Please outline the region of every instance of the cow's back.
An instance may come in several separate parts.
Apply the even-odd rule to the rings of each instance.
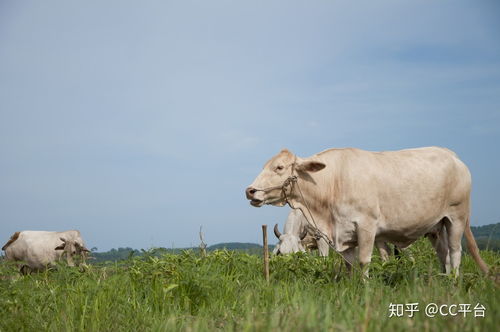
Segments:
[[[415,194],[431,196],[433,200],[440,200],[444,205],[457,194],[461,197],[454,197],[459,200],[470,191],[471,177],[467,168],[454,153],[447,149],[432,147],[388,152],[374,153],[373,167],[366,170],[357,170],[361,172],[365,172],[371,177],[372,183],[376,185],[378,193],[389,195],[397,193],[403,199],[413,199]]]

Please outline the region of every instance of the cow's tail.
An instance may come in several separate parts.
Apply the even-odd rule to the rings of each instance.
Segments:
[[[17,240],[20,234],[20,232],[15,232],[11,237],[7,243],[2,247],[2,251],[3,250],[5,251],[9,245],[10,245]]]
[[[472,257],[483,273],[487,274],[489,272],[489,268],[482,258],[481,257],[479,253],[479,249],[476,242],[471,230],[470,225],[470,218],[467,218],[467,221],[465,229],[465,236],[467,244],[468,249]]]

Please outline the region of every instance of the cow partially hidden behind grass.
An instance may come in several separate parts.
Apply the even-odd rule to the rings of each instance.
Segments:
[[[62,260],[64,256],[69,266],[81,265],[79,263],[84,263],[89,251],[85,246],[83,240],[79,231],[75,230],[60,232],[38,231],[23,231],[14,233],[6,244],[1,249],[5,251],[5,260],[20,262],[20,273],[25,274],[35,271],[42,271],[49,267],[53,267],[57,261]]]
[[[277,255],[309,251],[314,249],[318,249],[319,255],[324,257],[328,256],[330,247],[324,239],[317,240],[314,234],[314,230],[309,224],[309,223],[303,214],[300,209],[292,209],[289,214],[284,226],[283,235],[278,228],[278,223],[274,227],[274,233],[279,241],[272,252]],[[384,241],[377,241],[375,244],[379,251],[383,261],[387,261],[392,251]],[[395,253],[399,254],[399,250],[395,248]]]
[[[279,231],[277,223],[274,227],[274,234],[279,240],[274,249],[273,253],[277,255],[308,251],[312,249],[318,249],[320,256],[328,256],[329,250],[329,246],[323,239],[317,240],[315,239],[313,230],[308,227],[308,223],[301,211],[292,209],[289,214],[284,226],[283,234]]]

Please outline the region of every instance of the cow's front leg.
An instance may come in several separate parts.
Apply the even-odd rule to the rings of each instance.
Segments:
[[[446,230],[444,226],[436,233],[430,233],[426,235],[429,240],[435,249],[441,265],[441,271],[444,273],[449,274],[451,271],[450,258],[448,244],[448,240]]]
[[[368,223],[362,223],[358,225],[357,233],[358,237],[359,255],[359,261],[365,277],[369,276],[368,266],[371,261],[375,240],[375,235],[376,233],[374,228],[366,225]]]
[[[319,255],[323,257],[328,257],[329,253],[330,246],[329,245],[324,239],[319,239],[317,242],[318,252],[319,250]]]

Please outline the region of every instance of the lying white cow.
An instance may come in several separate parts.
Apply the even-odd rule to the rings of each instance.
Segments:
[[[283,235],[278,228],[278,223],[274,227],[274,233],[279,241],[272,252],[277,255],[284,254],[288,254],[298,252],[303,252],[312,249],[318,249],[320,256],[326,257],[329,253],[329,244],[323,239],[316,240],[313,228],[309,226],[309,224],[307,220],[299,209],[292,209],[285,223]],[[388,260],[390,253],[390,249],[386,243],[378,241],[376,245],[379,250],[382,260],[384,261]]]
[[[23,231],[14,233],[6,244],[2,248],[5,252],[5,259],[13,261],[21,261],[27,263],[21,267],[21,272],[26,273],[32,271],[38,271],[54,265],[55,262],[61,259],[64,253],[68,266],[75,266],[74,257],[81,256],[83,263],[89,251],[85,246],[79,231],[75,230],[61,232],[37,231]]]
[[[259,207],[265,204],[280,206],[287,204],[302,211],[309,220],[314,220],[320,231],[327,235],[349,264],[354,264],[355,248],[359,246],[359,261],[363,267],[370,263],[375,241],[391,242],[403,249],[426,234],[435,234],[435,247],[444,270],[448,273],[452,269],[458,274],[461,257],[461,241],[464,231],[470,253],[483,272],[488,273],[488,267],[480,257],[478,248],[471,231],[469,219],[470,207],[471,175],[465,164],[450,150],[438,146],[397,151],[371,152],[352,148],[327,150],[307,158],[299,158],[287,150],[283,150],[266,163],[263,170],[246,190],[246,195],[252,206]]]

